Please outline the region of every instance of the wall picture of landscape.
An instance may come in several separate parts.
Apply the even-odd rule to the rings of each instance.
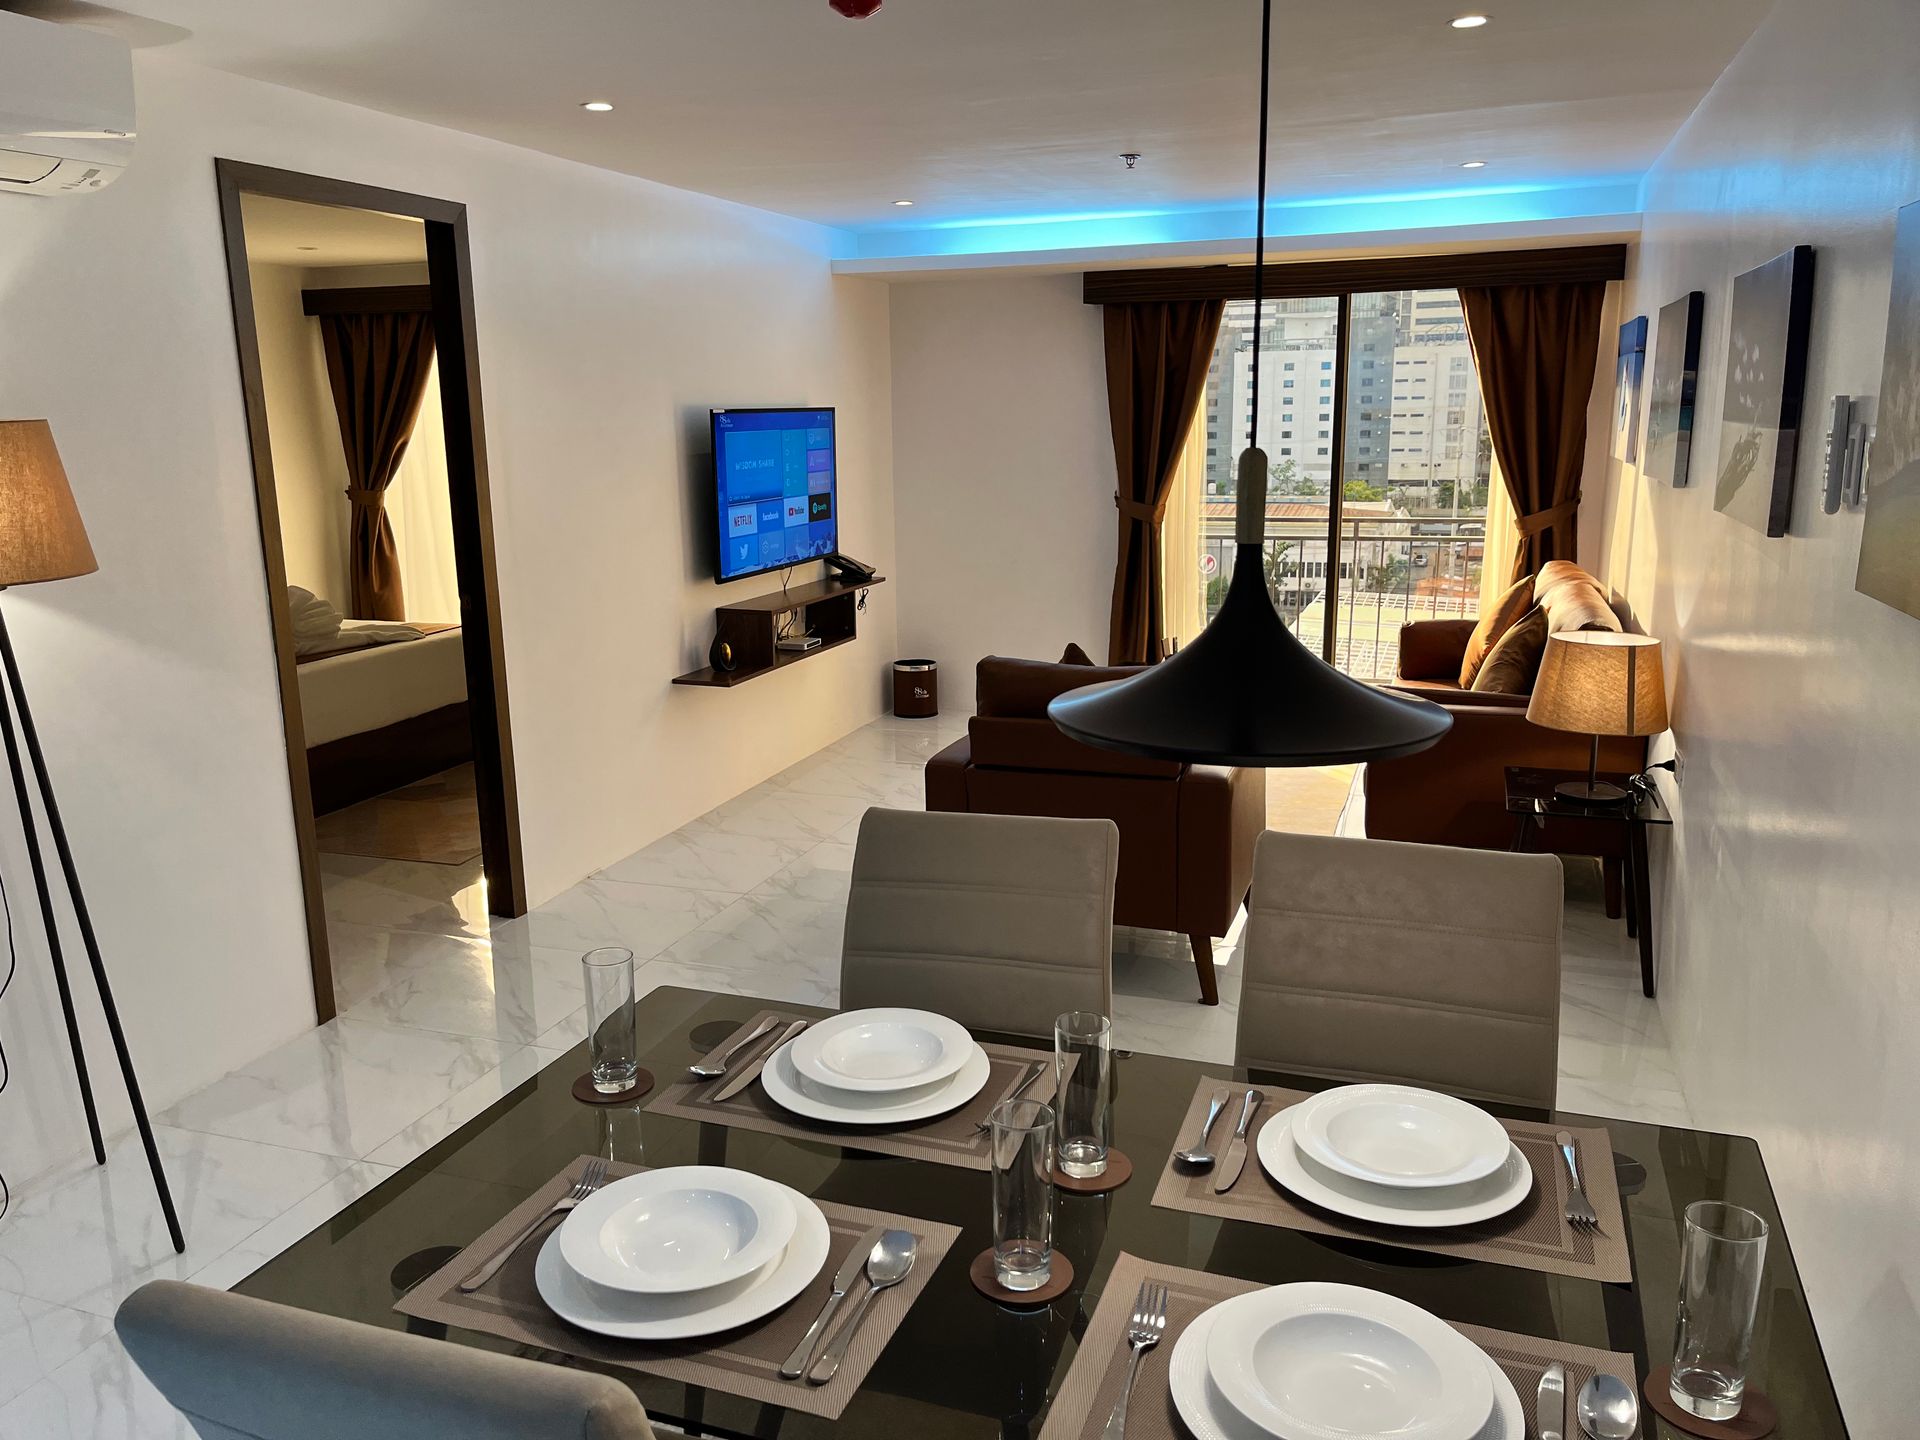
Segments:
[[[1791,513],[1795,457],[1802,406],[1811,316],[1814,257],[1812,246],[1798,246],[1734,280],[1714,508],[1774,537],[1786,535]]]
[[[1697,387],[1704,294],[1696,290],[1660,308],[1648,405],[1648,424],[1643,473],[1677,488],[1688,484],[1688,471]]]
[[[1869,457],[1864,526],[1856,582],[1856,590],[1920,618],[1920,201],[1900,210],[1896,230],[1891,302],[1875,434]]]
[[[1636,459],[1640,408],[1640,394],[1643,376],[1648,325],[1647,317],[1639,316],[1620,328],[1616,375],[1614,431],[1612,453],[1617,458],[1630,463]]]

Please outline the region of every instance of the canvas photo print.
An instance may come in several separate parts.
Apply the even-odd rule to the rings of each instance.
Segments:
[[[1900,210],[1896,232],[1891,302],[1875,434],[1869,455],[1864,524],[1856,581],[1856,590],[1920,618],[1920,201]]]
[[[1660,308],[1648,402],[1648,423],[1643,473],[1678,488],[1687,485],[1700,353],[1700,335],[1705,296],[1697,290]]]
[[[1615,457],[1627,462],[1636,460],[1641,383],[1643,375],[1648,324],[1646,316],[1640,316],[1621,327],[1616,374],[1614,435],[1611,451]]]
[[[1719,445],[1719,471],[1715,484],[1715,508],[1771,536],[1785,535],[1791,513],[1795,456],[1803,397],[1812,301],[1813,249],[1800,245],[1736,279],[1732,291],[1726,386]]]

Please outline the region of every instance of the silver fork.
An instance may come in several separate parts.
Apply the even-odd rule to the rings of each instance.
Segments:
[[[1562,1130],[1556,1133],[1556,1141],[1568,1172],[1572,1188],[1565,1212],[1565,1219],[1576,1228],[1598,1228],[1598,1217],[1584,1191],[1579,1172],[1576,1149],[1570,1132]]]
[[[527,1225],[478,1270],[461,1282],[458,1288],[462,1293],[470,1293],[478,1289],[494,1276],[514,1253],[549,1220],[576,1207],[605,1184],[607,1176],[607,1161],[596,1156],[589,1163],[570,1191]]]
[[[1143,1282],[1138,1292],[1126,1337],[1131,1353],[1123,1388],[1105,1428],[1103,1440],[1124,1440],[1130,1396],[1135,1380],[1141,1356],[1160,1342],[1166,1327],[1167,1288],[1161,1284]]]

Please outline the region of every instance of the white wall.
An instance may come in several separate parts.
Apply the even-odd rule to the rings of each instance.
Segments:
[[[97,197],[0,201],[0,414],[50,417],[102,566],[98,575],[4,596],[135,1055],[157,1107],[312,1024],[306,945],[263,575],[213,172],[216,155],[462,200],[469,206],[477,317],[529,891],[537,902],[880,713],[894,640],[890,587],[876,589],[860,642],[737,692],[670,687],[670,677],[702,662],[720,591],[694,557],[707,520],[698,465],[709,404],[834,403],[840,408],[842,527],[848,551],[893,569],[887,294],[877,283],[831,276],[829,232],[682,192],[141,53],[136,62],[142,140],[129,174]],[[14,1181],[75,1150],[81,1122],[16,842],[0,846],[26,943],[20,980],[0,1010],[15,1079],[0,1102],[0,1152]]]
[[[1081,277],[1076,275],[900,283],[892,291],[893,421],[899,542],[899,653],[930,656],[942,663],[943,701],[952,709],[972,706],[974,664],[987,653],[1051,660],[1076,641],[1098,662],[1106,658],[1117,529],[1116,478],[1108,418],[1100,309],[1081,302]]]
[[[1662,1010],[1698,1121],[1759,1138],[1854,1435],[1910,1434],[1919,1403],[1920,1268],[1920,893],[1913,876],[1920,796],[1920,622],[1853,591],[1862,517],[1820,513],[1824,412],[1833,393],[1879,393],[1895,209],[1920,197],[1920,9],[1909,0],[1783,0],[1741,53],[1654,170],[1624,315],[1646,314],[1695,287],[1708,296],[1691,485],[1682,491],[1619,472],[1605,509],[1603,568],[1649,632],[1669,641],[1682,780],[1661,885]],[[1812,354],[1790,535],[1772,540],[1712,510],[1732,277],[1801,242],[1817,247]]]

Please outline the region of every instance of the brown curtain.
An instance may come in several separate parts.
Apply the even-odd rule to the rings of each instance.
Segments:
[[[425,313],[321,315],[325,356],[348,469],[350,612],[355,619],[404,620],[404,596],[393,532],[384,508],[385,492],[397,471],[421,407],[434,353],[432,317]]]
[[[1587,408],[1595,376],[1605,286],[1603,281],[1460,290],[1494,453],[1514,508],[1518,535],[1508,583],[1538,570],[1551,559],[1576,559],[1577,521],[1586,444]]]
[[[1220,300],[1109,305],[1104,307],[1105,345],[1110,417],[1118,478],[1119,531],[1109,646],[1109,664],[1139,664],[1161,659],[1166,637],[1161,575],[1161,523],[1183,443],[1199,409],[1225,303]]]

